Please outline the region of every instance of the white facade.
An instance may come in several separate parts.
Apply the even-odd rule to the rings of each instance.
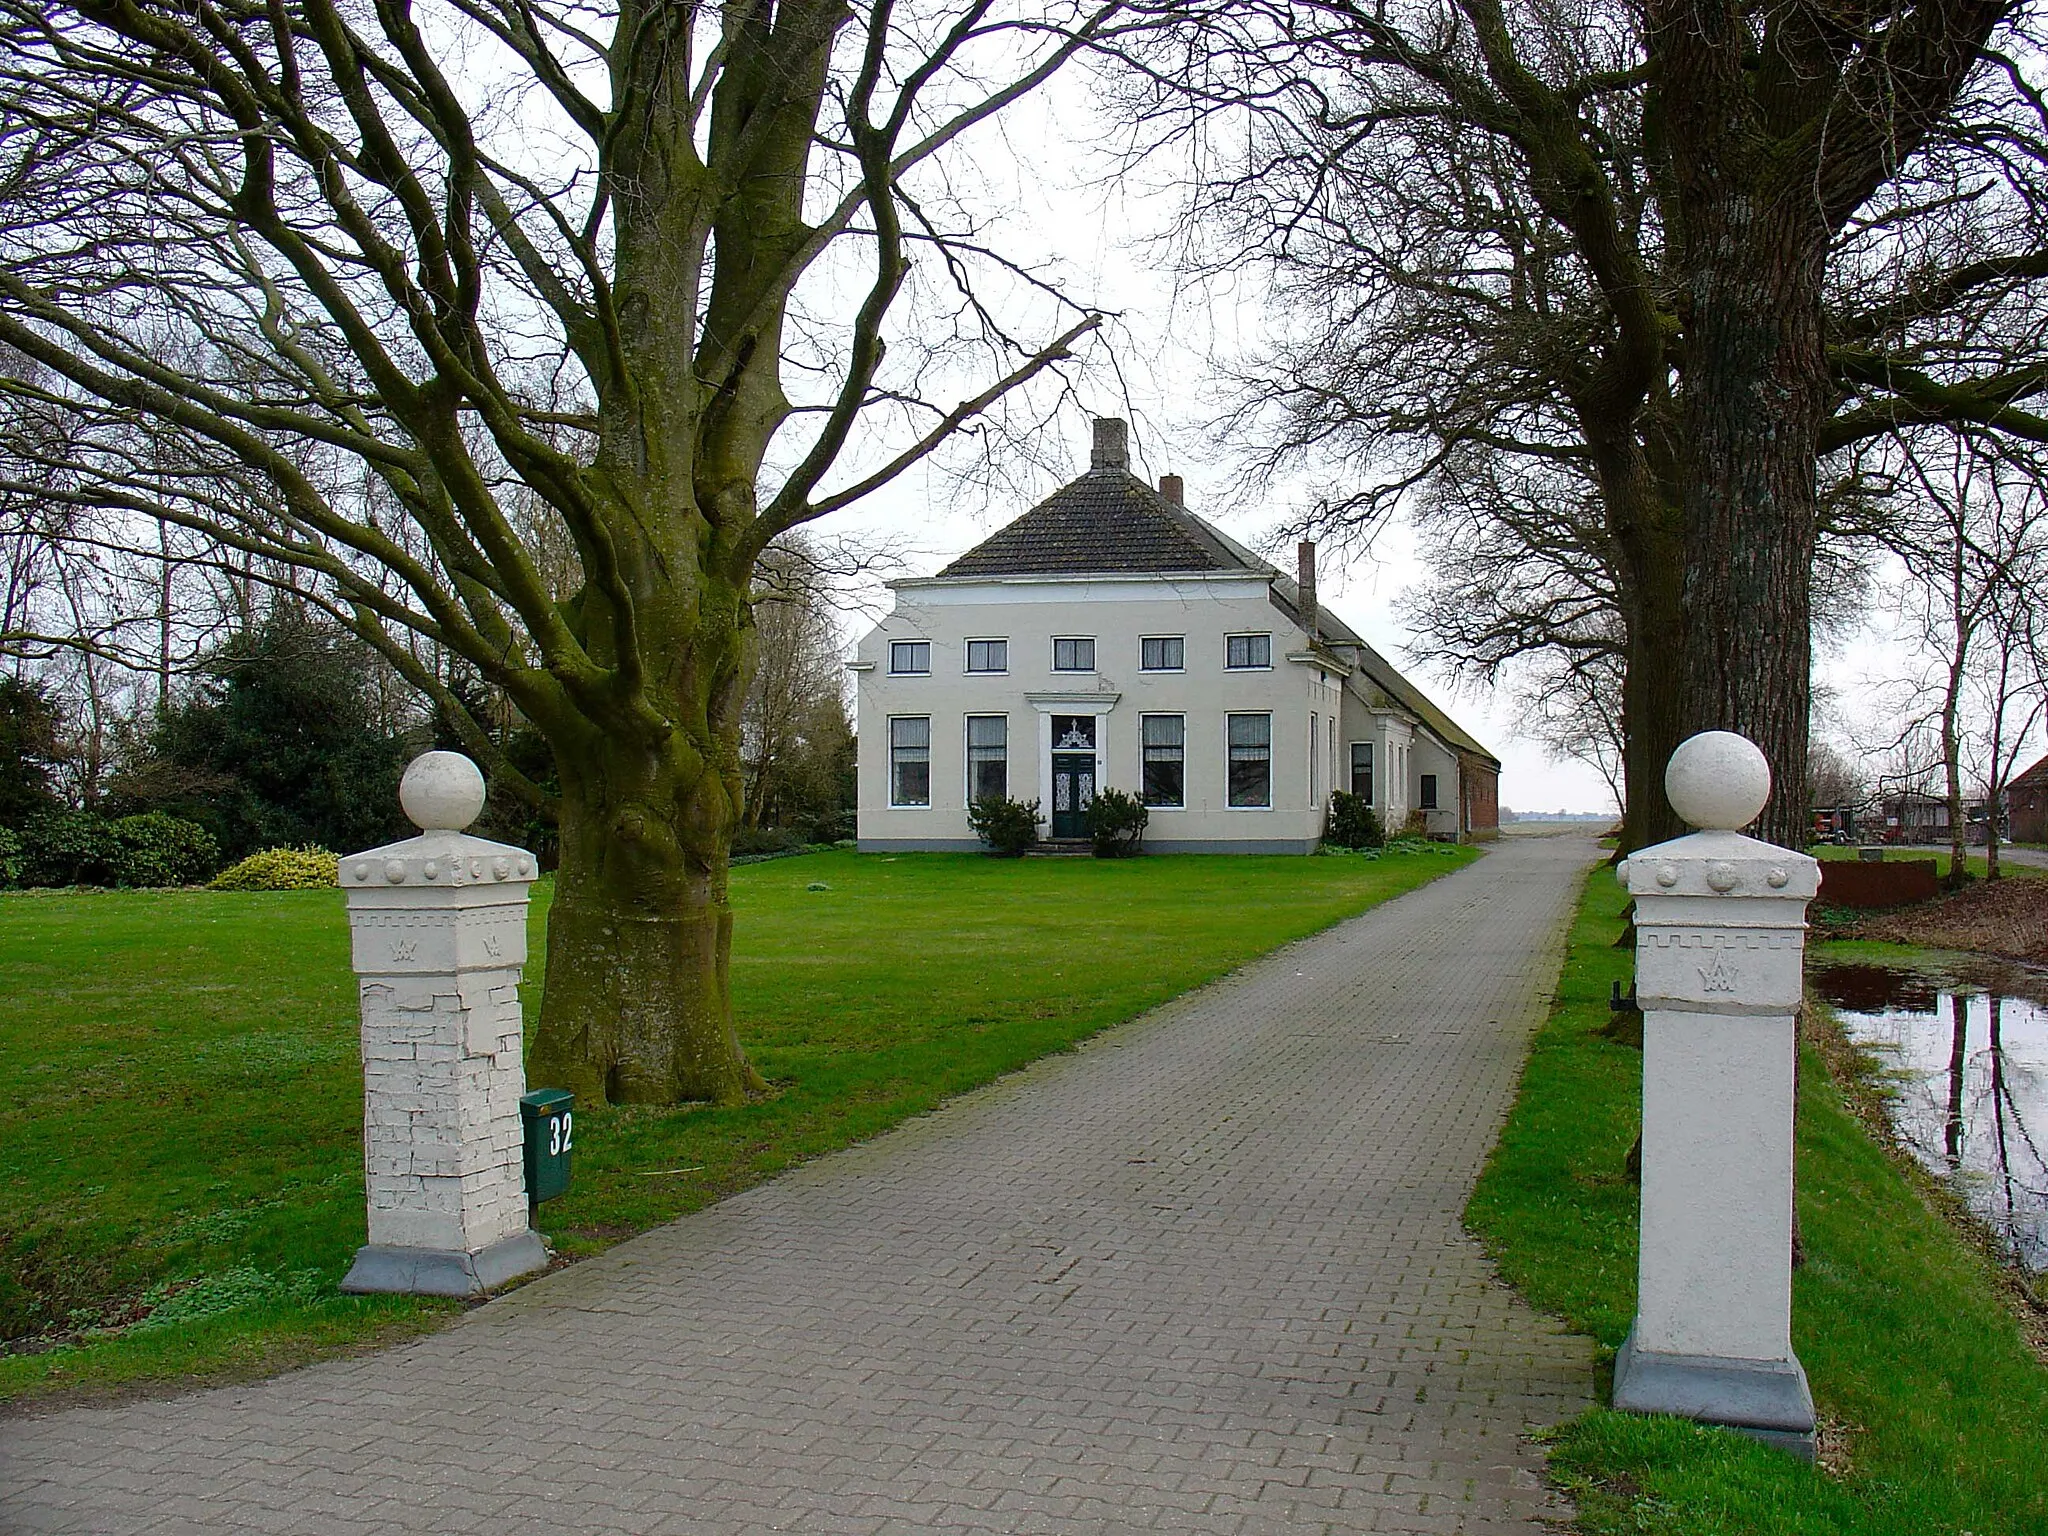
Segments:
[[[1321,838],[1332,790],[1367,792],[1388,826],[1398,829],[1432,789],[1437,808],[1424,814],[1432,835],[1457,836],[1461,768],[1455,755],[1401,709],[1367,702],[1373,691],[1337,646],[1316,642],[1273,602],[1271,576],[1222,572],[1208,575],[959,578],[898,581],[896,610],[861,640],[856,651],[859,839],[862,849],[971,849],[979,846],[968,822],[971,729],[982,786],[993,791],[998,740],[1002,792],[1019,801],[1038,800],[1045,830],[1056,836],[1055,722],[1074,752],[1092,757],[1092,783],[1140,794],[1151,808],[1144,844],[1154,851],[1308,852]],[[1170,790],[1175,734],[1179,736],[1179,804]],[[1231,782],[1233,716],[1239,738],[1236,794]],[[1146,781],[1148,718],[1154,776]]]

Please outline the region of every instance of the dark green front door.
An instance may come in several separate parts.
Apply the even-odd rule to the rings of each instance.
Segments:
[[[1055,752],[1052,757],[1053,799],[1051,830],[1054,838],[1079,838],[1087,836],[1086,811],[1094,796],[1095,761],[1093,753],[1069,753]]]

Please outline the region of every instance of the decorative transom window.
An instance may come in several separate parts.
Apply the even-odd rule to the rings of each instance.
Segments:
[[[1226,636],[1226,669],[1254,669],[1271,668],[1271,634],[1242,634]]]
[[[1095,670],[1095,642],[1093,638],[1055,638],[1053,644],[1054,649],[1053,670],[1057,672],[1091,672]]]
[[[1093,751],[1096,745],[1096,720],[1094,716],[1052,716],[1053,750],[1058,751]]]
[[[1141,715],[1142,772],[1141,797],[1147,806],[1179,808],[1185,805],[1185,717],[1179,714]]]
[[[970,802],[1007,798],[1007,716],[968,716],[966,720],[967,736],[968,798]]]
[[[891,643],[890,660],[890,672],[896,675],[928,675],[930,671],[931,653],[930,641],[895,641]]]
[[[971,673],[1003,673],[1007,671],[1007,640],[999,639],[967,640],[966,647],[966,672]]]
[[[1268,808],[1271,804],[1271,715],[1266,713],[1252,714],[1227,715],[1228,761],[1228,805],[1233,808]]]
[[[1185,639],[1181,635],[1141,638],[1141,671],[1184,671]]]
[[[890,802],[892,806],[910,808],[927,807],[930,803],[930,717],[892,717],[889,722],[890,758]]]

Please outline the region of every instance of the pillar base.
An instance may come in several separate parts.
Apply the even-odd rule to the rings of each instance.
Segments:
[[[541,1237],[530,1229],[513,1234],[476,1252],[376,1245],[362,1246],[340,1287],[343,1292],[361,1294],[407,1294],[468,1298],[481,1296],[517,1278],[545,1269],[551,1260]]]
[[[1765,1361],[1655,1353],[1637,1349],[1633,1330],[1616,1358],[1612,1404],[1617,1410],[1645,1414],[1665,1414],[1730,1428],[1809,1461],[1815,1460],[1815,1413],[1805,1373],[1797,1360]]]

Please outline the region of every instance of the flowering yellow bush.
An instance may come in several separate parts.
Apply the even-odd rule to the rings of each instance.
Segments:
[[[223,871],[210,882],[210,889],[238,891],[268,891],[325,888],[338,885],[338,855],[319,847],[279,848],[266,849],[250,855]]]

